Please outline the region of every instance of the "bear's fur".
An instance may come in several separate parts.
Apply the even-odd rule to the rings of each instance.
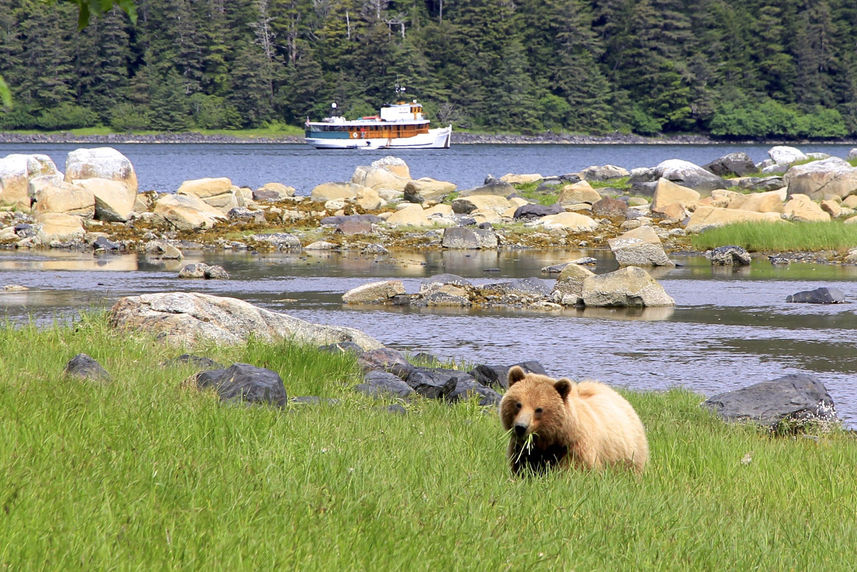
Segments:
[[[508,456],[514,474],[527,470],[540,473],[556,466],[589,469],[599,469],[613,465],[625,466],[642,473],[648,459],[648,445],[644,427],[631,404],[607,385],[592,381],[574,383],[564,378],[556,380],[543,375],[527,374],[519,366],[510,369],[508,376],[508,389],[500,403],[500,416],[504,429],[510,432]]]

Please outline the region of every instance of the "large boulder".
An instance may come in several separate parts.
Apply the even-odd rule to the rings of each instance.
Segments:
[[[660,178],[657,182],[651,205],[651,211],[660,214],[667,214],[669,206],[677,204],[681,209],[695,208],[701,197],[700,193],[694,190],[675,183],[665,178]]]
[[[789,303],[833,304],[845,303],[846,299],[842,291],[836,288],[825,287],[821,287],[813,290],[801,291],[786,297],[786,302]]]
[[[721,157],[703,166],[704,168],[721,177],[735,176],[742,177],[748,175],[757,171],[755,164],[749,156],[743,152],[734,152]]]
[[[33,204],[33,210],[37,213],[60,213],[78,216],[89,219],[93,218],[95,214],[95,198],[92,192],[80,186],[62,181],[52,181],[43,178],[40,182],[32,184]]]
[[[540,174],[536,173],[520,174],[508,173],[500,177],[499,181],[513,185],[518,185],[536,182],[543,180],[545,178]]]
[[[488,229],[461,227],[450,227],[444,229],[442,240],[442,245],[444,248],[457,249],[477,249],[496,248],[499,243],[498,237],[492,229]]]
[[[505,197],[493,195],[469,195],[471,196],[456,198],[452,203],[452,208],[455,213],[462,214],[469,214],[476,210],[493,211],[499,214],[509,209],[512,205]]]
[[[114,180],[125,184],[128,189],[136,194],[138,190],[138,181],[132,164],[121,152],[110,147],[102,147],[98,148],[86,148],[74,150],[68,154],[65,167],[65,181],[72,182],[82,179],[96,178]]]
[[[675,266],[665,252],[660,239],[651,226],[642,226],[635,229],[630,230],[619,236],[608,240],[608,244],[620,267],[631,266]]]
[[[459,192],[459,196],[464,197],[475,195],[494,195],[504,197],[508,197],[516,192],[516,188],[510,184],[490,177],[483,186],[463,190]]]
[[[269,182],[252,191],[252,200],[259,202],[275,202],[285,200],[296,195],[296,188],[276,182]]]
[[[600,194],[586,181],[581,181],[563,187],[557,199],[557,202],[564,205],[569,204],[575,204],[582,203],[593,204],[602,198]]]
[[[134,209],[137,194],[135,190],[128,188],[125,183],[121,181],[101,178],[90,178],[77,180],[78,185],[93,195],[95,200],[95,219],[110,222],[123,222],[127,221]]]
[[[560,204],[556,204],[548,206],[539,204],[527,203],[516,208],[513,214],[513,218],[516,220],[525,220],[523,221],[534,220],[546,216],[560,213],[565,211]]]
[[[42,243],[47,244],[53,241],[67,241],[82,238],[85,234],[85,230],[83,226],[81,217],[62,213],[40,213],[34,219],[38,229],[37,236]]]
[[[802,152],[796,148],[788,146],[775,146],[768,150],[768,155],[773,163],[780,166],[787,166],[797,162],[805,161],[809,158]]]
[[[657,177],[667,179],[680,185],[695,190],[704,192],[724,188],[728,186],[722,178],[703,168],[695,164],[688,161],[676,159],[671,159],[661,162],[655,169],[655,173]]]
[[[313,324],[288,315],[267,310],[238,299],[191,292],[168,292],[125,297],[116,302],[109,312],[109,324],[118,330],[143,332],[156,335],[160,340],[176,344],[192,344],[198,341],[206,341],[224,344],[235,344],[244,343],[251,337],[266,341],[285,339],[298,343],[311,344],[317,346],[340,342],[352,342],[367,350],[381,347],[380,342],[360,331],[353,328]]]
[[[783,207],[783,216],[789,219],[806,222],[829,222],[831,219],[830,214],[824,211],[819,204],[813,201],[809,196],[802,194],[793,194]]]
[[[170,225],[179,230],[195,230],[212,227],[217,223],[227,218],[222,212],[208,205],[194,195],[178,195],[166,194],[159,196],[153,212],[163,218]]]
[[[788,195],[803,194],[807,195],[813,200],[820,200],[836,198],[843,198],[857,191],[857,169],[842,159],[831,157],[831,158],[793,166],[786,172],[784,179],[788,187]]]
[[[184,181],[176,192],[177,195],[191,195],[201,200],[210,206],[215,208],[223,212],[227,212],[235,207],[242,206],[243,201],[240,200],[230,179],[226,177],[219,177],[217,178],[206,178]]]
[[[583,282],[582,297],[585,306],[606,307],[635,307],[674,306],[675,302],[665,291],[661,285],[656,281],[642,268],[630,266],[609,273],[587,277]]]
[[[801,374],[791,374],[772,380],[762,382],[740,389],[715,395],[704,401],[702,405],[716,412],[723,420],[753,422],[776,429],[783,423],[792,426],[814,421],[826,424],[838,422],[833,400],[822,383],[812,376]]]
[[[415,392],[401,377],[392,373],[381,370],[371,370],[366,373],[363,382],[354,388],[359,392],[372,396],[378,396],[391,395],[399,397],[407,397]]]
[[[685,228],[689,232],[701,232],[706,229],[742,222],[782,222],[781,216],[777,213],[762,213],[737,209],[731,209],[708,206],[698,206],[692,214]]]
[[[412,204],[391,214],[385,221],[389,226],[410,226],[421,227],[430,226],[434,223],[428,217],[424,209],[418,204]]]
[[[746,195],[738,193],[734,193],[728,203],[727,208],[758,212],[767,212],[782,213],[787,191],[785,186],[776,190],[765,192],[751,193]]]
[[[228,368],[212,370],[197,373],[194,377],[195,383],[199,389],[213,388],[222,401],[235,401],[253,404],[258,403],[276,405],[282,407],[287,403],[287,394],[281,377],[275,371],[243,363],[236,363]]]
[[[608,164],[607,165],[595,166],[589,166],[580,171],[579,176],[586,181],[602,181],[619,178],[626,177],[630,175],[629,171],[624,168]]]
[[[58,172],[54,163],[47,155],[37,154],[30,155],[20,154],[11,154],[0,159],[0,206],[11,206],[24,211],[29,211],[31,204],[31,196],[30,182],[40,179],[46,179],[55,185],[60,183],[62,179],[62,174]]]
[[[364,187],[355,183],[333,182],[329,182],[320,184],[313,188],[310,195],[311,201],[324,203],[331,200],[338,200],[342,199],[347,200],[355,199]]]
[[[567,306],[575,306],[583,303],[583,284],[586,279],[595,275],[592,271],[578,264],[570,263],[563,268],[558,277],[551,294],[551,299],[555,302]]]

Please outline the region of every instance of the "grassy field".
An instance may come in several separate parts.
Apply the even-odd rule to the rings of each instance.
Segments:
[[[181,353],[147,338],[111,333],[102,315],[90,315],[72,326],[0,328],[0,364],[4,373],[0,388],[0,536],[0,565],[12,569],[103,569],[512,570],[536,569],[659,570],[851,570],[857,538],[857,440],[842,431],[812,437],[774,438],[750,427],[726,426],[698,407],[700,396],[684,391],[628,394],[648,429],[653,458],[641,479],[622,471],[600,473],[558,472],[540,478],[512,479],[504,458],[505,440],[495,412],[469,402],[452,405],[418,399],[406,404],[406,416],[385,411],[386,404],[349,391],[357,378],[354,360],[284,344],[202,348],[194,352],[228,363],[242,361],[274,369],[283,376],[289,395],[315,395],[340,401],[279,409],[220,404],[214,396],[181,385],[194,369],[159,365]],[[62,377],[63,364],[80,351],[93,356],[111,372],[114,381],[106,386]]]
[[[816,251],[829,250],[845,252],[857,246],[857,225],[846,225],[839,221],[825,222],[755,223],[738,223],[708,230],[691,237],[693,248],[702,250],[725,245],[734,245],[741,246],[751,251]]]

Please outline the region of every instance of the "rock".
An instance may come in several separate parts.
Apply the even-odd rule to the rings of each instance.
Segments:
[[[383,281],[370,283],[359,286],[350,290],[343,295],[343,302],[347,304],[383,304],[390,303],[395,296],[405,294],[405,289],[401,280],[387,280]]]
[[[357,215],[342,215],[325,217],[321,219],[320,224],[334,226],[349,222],[364,222],[372,224],[382,222],[385,220],[377,215],[365,214],[359,214]]]
[[[484,385],[480,384],[471,378],[463,378],[458,380],[454,389],[446,397],[447,401],[452,402],[469,399],[473,397],[478,398],[478,404],[483,407],[499,406],[502,396],[492,389]]]
[[[685,228],[689,232],[701,232],[706,229],[722,226],[739,222],[782,222],[781,216],[777,213],[762,213],[737,209],[719,208],[699,205],[692,214]]]
[[[183,259],[184,257],[181,251],[173,245],[167,242],[159,240],[148,241],[144,246],[144,250],[147,255],[154,257],[166,259]]]
[[[190,364],[200,370],[223,369],[223,366],[219,363],[207,357],[192,355],[194,354],[183,353],[177,357],[160,363],[162,367],[175,367]]]
[[[361,254],[371,254],[380,256],[384,256],[389,255],[389,250],[382,245],[378,244],[370,244],[361,249]]]
[[[331,343],[350,341],[367,350],[382,347],[379,342],[361,331],[352,328],[320,325],[314,324],[284,314],[269,311],[237,299],[190,292],[170,292],[139,295],[121,298],[111,309],[108,316],[110,325],[119,330],[148,332],[157,336],[164,341],[177,344],[191,344],[198,340],[226,344],[244,343],[252,336],[263,341],[286,340],[318,346]]]
[[[542,226],[548,230],[566,230],[574,232],[589,232],[594,230],[598,227],[598,223],[590,217],[582,214],[571,212],[565,212],[558,214],[545,216],[533,222],[527,224],[530,226]]]
[[[607,217],[626,218],[628,213],[628,205],[625,201],[609,197],[604,197],[592,204],[592,214],[598,216]]]
[[[419,204],[413,204],[405,208],[398,210],[386,219],[386,223],[391,226],[410,226],[421,227],[430,226],[434,223],[428,218],[423,209]]]
[[[227,218],[231,221],[239,221],[250,224],[262,225],[266,223],[265,212],[261,210],[251,210],[245,207],[234,207],[227,212]]]
[[[517,366],[522,368],[525,373],[534,373],[542,375],[547,375],[543,366],[537,361],[526,361],[507,366],[497,365],[478,365],[469,372],[476,382],[487,387],[507,389],[508,385],[508,371],[513,367]]]
[[[218,265],[209,265],[202,263],[186,264],[180,271],[178,277],[183,278],[223,279],[229,279],[229,275],[223,267]]]
[[[830,215],[825,211],[807,195],[799,194],[793,194],[783,207],[783,217],[793,220],[808,222],[829,222],[831,219]]]
[[[43,179],[40,183],[31,185],[34,202],[32,206],[35,213],[60,213],[90,219],[95,216],[95,198],[92,192],[87,190],[80,186],[61,181],[53,182],[49,179]]]
[[[595,166],[590,166],[583,169],[579,174],[585,181],[602,181],[619,178],[627,177],[630,175],[629,171],[621,167],[607,164],[609,165]]]
[[[41,154],[11,154],[0,158],[0,206],[10,206],[26,212],[30,210],[31,198],[30,183],[41,180],[57,185],[62,181],[62,176],[49,156]]]
[[[460,380],[473,379],[468,373],[450,369],[438,368],[423,368],[415,368],[410,373],[405,381],[415,392],[425,397],[436,399],[444,399],[454,390]]]
[[[407,397],[415,392],[402,378],[388,372],[379,370],[373,370],[367,372],[364,376],[364,381],[355,388],[359,392],[372,396],[382,396],[385,394],[391,394],[400,397]]]
[[[541,181],[544,177],[540,174],[533,173],[529,174],[515,174],[509,173],[500,177],[499,181],[513,185],[518,185],[531,183]]]
[[[304,249],[306,251],[323,251],[334,250],[339,249],[339,245],[337,244],[326,241],[316,241],[312,243],[305,246]]]
[[[491,306],[526,306],[543,302],[547,300],[551,293],[551,288],[544,280],[536,278],[525,278],[502,282],[486,284],[477,288],[477,297],[479,302]]]
[[[195,376],[195,384],[201,389],[214,388],[222,401],[236,401],[251,404],[268,404],[283,407],[287,402],[287,394],[281,377],[275,371],[243,363],[236,363],[228,368],[207,371],[199,373]]]
[[[155,214],[159,215],[169,224],[178,230],[196,230],[212,227],[219,222],[226,220],[226,216],[216,209],[208,205],[198,198],[191,195],[174,195],[167,194],[159,196],[154,209]]]
[[[582,181],[574,184],[563,186],[557,199],[557,202],[563,205],[581,203],[593,204],[602,198],[600,194],[586,181]]]
[[[560,204],[556,204],[548,206],[529,203],[518,207],[514,210],[513,218],[516,220],[530,221],[545,216],[557,214],[565,211]]]
[[[77,179],[76,184],[89,192],[94,196],[95,218],[107,222],[124,222],[128,220],[133,212],[137,194],[136,189],[129,189],[124,182],[101,178]]]
[[[468,286],[461,286],[450,284],[433,283],[421,286],[419,293],[409,301],[412,306],[417,307],[429,307],[466,308],[472,305],[471,297],[476,288]]]
[[[783,166],[787,166],[799,161],[805,161],[809,158],[804,153],[794,147],[786,146],[775,146],[768,150],[768,155],[775,164]]]
[[[489,210],[500,213],[508,209],[513,205],[505,198],[501,196],[489,195],[470,195],[470,196],[454,199],[451,206],[454,212],[458,214],[469,214],[477,210]]]
[[[749,156],[743,152],[734,152],[721,157],[703,166],[706,169],[718,176],[723,177],[735,176],[742,177],[757,171],[755,164]]]
[[[35,216],[34,221],[38,226],[37,236],[42,243],[47,244],[53,241],[68,241],[83,237],[86,231],[83,227],[81,218],[77,216],[60,213],[42,213]]]
[[[587,277],[583,282],[582,297],[585,306],[608,307],[633,307],[674,306],[675,302],[655,280],[644,270],[638,267],[630,266],[609,273]]]
[[[355,199],[364,188],[363,186],[353,183],[329,182],[318,185],[312,189],[310,196],[312,201],[324,203],[331,200],[343,199],[348,200]]]
[[[667,179],[680,185],[691,189],[704,192],[718,189],[727,188],[726,182],[720,177],[703,168],[698,166],[691,162],[677,159],[672,159],[661,162],[655,169],[655,173],[657,177]]]
[[[300,239],[294,235],[287,233],[272,233],[270,234],[257,234],[249,236],[248,239],[254,241],[271,245],[276,251],[291,250],[300,250],[301,246]]]
[[[836,158],[830,158],[790,167],[784,176],[784,180],[788,188],[789,196],[800,194],[808,195],[812,200],[819,200],[837,198],[843,198],[857,191],[857,169],[842,159]]]
[[[486,184],[482,186],[470,189],[463,190],[459,192],[459,197],[467,197],[475,195],[492,195],[502,197],[508,197],[517,192],[514,186],[496,179],[492,179],[490,182],[486,181]]]
[[[820,204],[820,208],[825,212],[829,214],[831,218],[837,218],[841,216],[843,211],[840,203],[834,200],[823,200]]]
[[[440,202],[448,195],[456,191],[457,187],[454,183],[440,181],[430,178],[420,178],[420,179],[408,181],[404,188],[404,200],[411,202],[423,204],[424,203]]]
[[[460,276],[447,273],[439,274],[428,277],[422,280],[420,287],[421,291],[430,285],[435,284],[450,284],[460,286],[472,286],[472,283],[468,280]]]
[[[411,177],[409,168],[405,161],[397,157],[388,155],[371,163],[371,167],[384,169],[401,178],[406,179],[410,179]]]
[[[358,358],[358,363],[364,372],[368,372],[372,370],[383,370],[393,374],[402,379],[406,378],[415,367],[407,361],[403,354],[397,350],[389,348],[378,348],[361,353]]]
[[[783,187],[777,190],[744,195],[736,192],[728,201],[727,208],[738,209],[757,212],[769,212],[782,213],[784,209],[784,203],[786,199],[786,188]]]
[[[82,379],[100,382],[107,382],[111,381],[111,376],[96,360],[86,354],[81,353],[72,358],[66,365],[64,371],[65,375]]]
[[[733,187],[754,192],[762,192],[773,191],[785,187],[785,183],[782,176],[769,176],[765,177],[747,177],[732,179]]]
[[[271,182],[260,187],[252,192],[252,200],[259,202],[274,202],[281,201],[294,196],[297,190],[293,187],[287,186],[281,183]]]
[[[382,165],[377,161],[369,166],[357,166],[351,178],[352,183],[374,189],[389,189],[402,192],[410,179],[410,175],[402,176],[390,169],[391,165]],[[401,159],[390,157],[399,161],[404,165],[404,170],[409,173],[407,166]]]
[[[104,251],[113,252],[119,251],[123,249],[122,245],[118,243],[114,242],[110,240],[104,236],[99,236],[93,241],[92,245],[93,249],[97,251],[100,250]]]
[[[787,296],[786,301],[788,303],[833,304],[846,302],[843,292],[836,288],[821,287],[813,290],[803,291]]]
[[[788,425],[816,422],[827,424],[838,423],[833,401],[824,385],[814,377],[803,374],[791,374],[776,379],[759,383],[740,389],[715,395],[704,401],[702,405],[713,411],[726,421],[742,421],[753,422],[775,429]]]
[[[608,240],[608,244],[620,267],[631,266],[674,266],[673,262],[668,257],[659,238],[651,226],[642,226],[636,229],[630,230],[619,236]]]
[[[583,284],[586,279],[595,275],[593,272],[576,263],[568,263],[560,274],[551,293],[552,300],[565,306],[575,306],[583,303]]]
[[[499,243],[498,238],[494,231],[489,229],[458,227],[450,227],[444,229],[442,241],[442,247],[452,249],[482,249],[497,248]]]
[[[747,266],[751,264],[751,256],[745,249],[739,246],[728,245],[715,248],[706,254],[713,266]]]
[[[683,209],[694,208],[701,197],[700,193],[690,188],[684,187],[664,178],[660,178],[657,182],[651,205],[651,211],[657,213],[663,214],[667,212],[666,208],[671,205],[677,204]]]
[[[132,164],[124,155],[117,150],[110,147],[76,149],[68,154],[65,167],[65,181],[74,183],[79,180],[92,178],[107,179],[123,183],[130,192],[136,195],[138,188],[138,181]]]

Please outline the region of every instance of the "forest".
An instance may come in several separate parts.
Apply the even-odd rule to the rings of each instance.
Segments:
[[[484,132],[609,134],[634,133],[644,135],[697,133],[719,138],[833,139],[857,136],[857,3],[849,0],[136,0],[136,20],[117,8],[94,17],[79,31],[76,5],[39,0],[0,0],[0,74],[11,92],[13,104],[0,107],[0,130],[61,130],[104,125],[118,132],[244,129],[284,123],[298,126],[327,115],[333,101],[346,116],[368,115],[395,98],[395,85],[405,86],[407,98],[419,98],[435,123]]]

